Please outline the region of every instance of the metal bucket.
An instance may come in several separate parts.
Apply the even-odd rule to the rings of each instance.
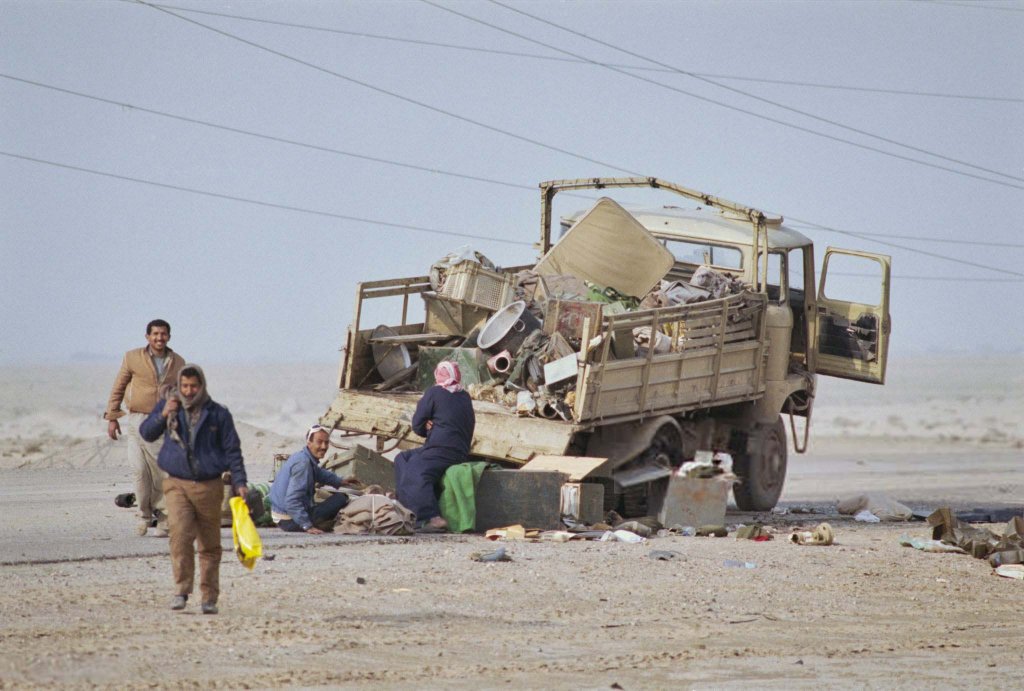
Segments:
[[[539,320],[526,310],[526,302],[518,301],[510,304],[495,313],[481,328],[477,341],[479,347],[490,352],[495,353],[507,350],[512,354],[516,353],[529,334],[541,328],[541,324]]]

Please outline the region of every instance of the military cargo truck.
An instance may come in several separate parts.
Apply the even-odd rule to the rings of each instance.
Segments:
[[[475,400],[476,428],[471,454],[514,468],[538,456],[581,456],[609,459],[587,479],[604,485],[605,506],[626,515],[644,515],[658,504],[672,472],[702,448],[730,452],[739,481],[734,490],[736,505],[743,510],[769,510],[778,502],[787,469],[787,427],[798,454],[806,450],[819,374],[883,385],[891,325],[889,310],[889,256],[827,247],[817,282],[813,242],[773,215],[655,178],[595,178],[541,183],[540,261],[532,269],[543,277],[573,275],[604,285],[639,286],[628,294],[641,299],[652,274],[662,289],[687,291],[697,272],[726,278],[741,289],[693,302],[645,308],[590,310],[591,303],[578,304],[576,369],[558,405],[526,416],[501,401]],[[527,266],[496,271],[490,287],[462,282],[463,293],[446,296],[427,275],[360,283],[342,355],[338,394],[320,423],[337,430],[377,437],[378,450],[422,444],[409,427],[420,392],[391,390],[440,344],[457,345],[496,319],[495,315],[516,296],[514,277]],[[591,211],[562,218],[560,238],[552,228],[553,200],[558,191],[654,188],[698,204],[688,210],[675,205],[627,211],[604,198]],[[402,308],[385,326],[368,327],[362,319],[374,300],[401,300]],[[869,275],[872,289],[846,297],[840,290],[849,274]],[[380,368],[382,349],[393,358],[396,347],[402,355],[390,372]],[[422,298],[424,321],[412,322],[411,306]],[[648,347],[636,348],[629,337],[646,333]]]

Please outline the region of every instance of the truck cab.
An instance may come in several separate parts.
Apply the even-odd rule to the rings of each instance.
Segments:
[[[778,501],[786,471],[786,429],[781,417],[787,414],[795,452],[803,453],[807,447],[818,374],[884,385],[891,323],[889,300],[891,258],[887,255],[828,247],[823,255],[820,275],[816,273],[813,240],[784,224],[784,218],[655,178],[604,178],[542,182],[542,222],[540,248],[550,246],[551,201],[558,191],[642,186],[669,191],[696,202],[688,208],[675,205],[627,210],[672,253],[676,260],[665,280],[688,281],[699,267],[706,266],[736,277],[767,297],[766,320],[767,355],[764,396],[755,401],[691,412],[681,424],[690,446],[731,450],[743,483],[734,491],[739,508],[758,510],[770,509]],[[561,218],[561,235],[582,215],[578,213]],[[805,418],[800,433],[795,417]]]

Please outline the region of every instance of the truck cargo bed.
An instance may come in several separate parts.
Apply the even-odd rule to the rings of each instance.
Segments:
[[[519,417],[511,410],[501,405],[480,401],[473,401],[476,423],[471,454],[522,464],[528,462],[534,455],[564,455],[574,434],[581,428],[570,422],[530,417]],[[411,420],[421,393],[385,393],[361,390],[344,389],[339,391],[329,410],[321,419],[321,424],[345,430],[398,440],[398,448],[412,448],[421,445],[424,440],[411,431]]]

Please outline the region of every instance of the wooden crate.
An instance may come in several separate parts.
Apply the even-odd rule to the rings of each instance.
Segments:
[[[544,332],[549,335],[558,332],[569,341],[574,344],[578,344],[582,337],[584,321],[589,318],[593,334],[600,328],[603,311],[602,303],[552,299],[548,299],[546,306],[543,328]]]
[[[423,297],[425,304],[425,316],[424,331],[428,333],[440,333],[451,334],[455,336],[466,336],[474,329],[480,327],[489,319],[492,314],[491,310],[457,301],[431,293],[424,293]]]

